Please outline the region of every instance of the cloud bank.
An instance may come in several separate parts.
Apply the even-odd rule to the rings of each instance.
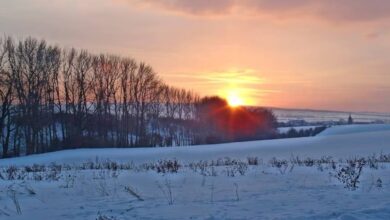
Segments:
[[[238,15],[253,16],[272,16],[284,18],[290,18],[313,17],[333,22],[371,22],[390,18],[390,0],[126,0],[128,1],[150,7],[156,7],[160,9],[187,14],[198,16],[225,16],[234,14]]]

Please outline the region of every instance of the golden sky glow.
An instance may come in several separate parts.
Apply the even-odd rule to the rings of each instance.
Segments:
[[[202,95],[218,95],[228,98],[234,92],[244,105],[259,105],[296,108],[329,109],[351,111],[375,111],[390,112],[390,0],[346,0],[342,1],[302,0],[218,0],[214,1],[198,0],[98,0],[14,0],[0,2],[0,30],[4,33],[20,38],[30,36],[44,38],[61,46],[83,48],[95,52],[114,53],[144,61],[152,65],[162,78],[172,85],[192,90]]]
[[[184,88],[191,88],[199,92],[203,95],[217,95],[227,99],[228,101],[233,99],[241,105],[261,105],[262,95],[273,91],[267,91],[260,88],[265,81],[265,80],[256,75],[255,71],[251,69],[243,69],[231,68],[231,69],[220,71],[198,73],[193,75],[181,74],[170,75],[167,79],[167,81],[172,82],[179,87],[187,84],[190,84]]]
[[[241,95],[240,95],[239,91],[235,90],[229,90],[231,91],[227,91],[226,99],[227,99],[229,105],[233,107],[241,106],[244,105],[248,105],[249,100],[245,97]]]

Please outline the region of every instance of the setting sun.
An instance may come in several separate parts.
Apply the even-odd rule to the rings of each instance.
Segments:
[[[225,98],[228,103],[228,105],[232,107],[236,107],[246,105],[251,105],[253,104],[253,100],[249,91],[248,90],[236,87],[232,88],[225,88],[227,89],[221,91],[218,93],[221,97]]]
[[[232,93],[233,94],[229,94],[227,98],[228,103],[231,107],[235,107],[243,105],[244,103],[243,99],[241,98],[236,94]]]

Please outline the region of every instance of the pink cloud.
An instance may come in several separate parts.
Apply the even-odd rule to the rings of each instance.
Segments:
[[[199,16],[212,15],[229,15],[233,14],[262,15],[269,15],[279,17],[292,17],[296,18],[297,15],[304,16],[315,17],[329,21],[352,22],[368,22],[390,18],[390,0],[300,0],[215,0],[126,0],[153,7],[157,7],[161,9]]]

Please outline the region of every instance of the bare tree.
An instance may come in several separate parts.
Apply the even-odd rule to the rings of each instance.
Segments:
[[[144,63],[141,63],[135,75],[130,87],[131,91],[131,96],[132,100],[131,103],[134,110],[135,118],[135,125],[133,130],[135,137],[134,145],[148,145],[146,132],[147,126],[147,117],[149,108],[149,104],[155,102],[158,96],[160,81],[156,75],[152,68]]]
[[[119,88],[119,79],[121,71],[121,61],[119,57],[115,56],[100,55],[93,57],[92,67],[93,71],[92,90],[94,94],[94,109],[96,118],[97,132],[98,136],[102,139],[103,143],[110,141],[114,143],[116,139],[114,136],[117,130],[115,125],[117,122],[117,118],[119,113],[117,101],[117,95]],[[112,139],[108,140],[108,136],[109,132],[111,134],[111,138]]]
[[[0,138],[3,148],[3,153],[2,157],[5,158],[8,156],[9,145],[11,132],[11,110],[13,99],[13,85],[11,73],[7,70],[7,44],[0,38],[0,106],[0,134]]]
[[[120,67],[120,74],[119,78],[120,82],[120,90],[119,97],[121,105],[121,118],[119,135],[118,144],[120,146],[130,146],[130,143],[132,143],[132,135],[129,139],[130,127],[133,125],[132,120],[133,119],[131,110],[132,92],[130,88],[132,85],[132,80],[134,79],[135,73],[138,67],[135,61],[131,59],[122,59]]]
[[[3,157],[9,156],[12,148],[12,155],[18,155],[25,150],[26,154],[32,154],[73,147],[118,146],[122,147],[187,145],[207,142],[208,137],[221,141],[230,140],[224,124],[230,112],[226,109],[216,115],[211,112],[218,103],[226,105],[225,101],[218,98],[212,99],[201,99],[194,92],[169,86],[162,81],[152,67],[142,62],[138,64],[135,60],[106,54],[94,55],[84,50],[66,50],[48,44],[43,40],[39,41],[32,38],[16,41],[9,37],[0,40],[0,130],[0,142],[2,146]],[[250,115],[258,121],[267,121],[266,112],[248,112],[241,108],[241,116]],[[256,131],[256,137],[261,137],[259,133],[264,133],[264,128],[271,127],[272,120],[264,124],[245,123],[257,128],[248,130]],[[240,119],[236,118],[236,126],[240,125]]]
[[[91,102],[88,102],[88,98],[90,97],[91,83],[92,56],[86,51],[76,52],[73,48],[67,55],[67,62],[63,68],[64,80],[64,85],[66,109],[67,115],[70,116],[67,120],[69,120],[69,123],[67,127],[67,131],[68,145],[76,144],[83,147],[86,144],[83,137],[85,135],[88,116],[91,106]]]

